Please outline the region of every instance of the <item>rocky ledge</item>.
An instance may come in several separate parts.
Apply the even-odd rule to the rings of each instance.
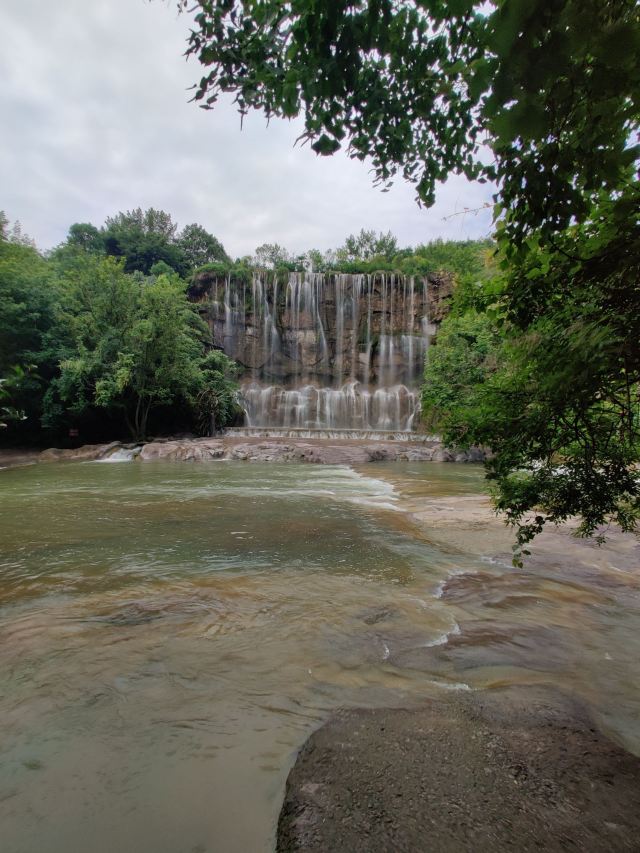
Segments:
[[[480,462],[484,453],[475,449],[466,452],[449,450],[437,439],[426,441],[392,441],[345,439],[254,438],[235,436],[222,436],[215,438],[157,440],[138,445],[123,444],[116,442],[99,445],[87,445],[74,449],[61,449],[53,448],[40,452],[6,458],[5,463],[0,456],[0,464],[23,464],[27,462],[72,461],[149,461],[158,460],[181,461],[239,460],[261,462],[286,462],[332,464],[358,464],[381,461]]]
[[[278,853],[351,853],[357,849],[373,853],[433,851],[440,853],[463,851],[592,851],[637,851],[640,834],[640,760],[598,732],[585,711],[573,701],[540,689],[529,687],[436,701],[416,710],[352,710],[339,713],[306,741],[290,774],[278,827]]]

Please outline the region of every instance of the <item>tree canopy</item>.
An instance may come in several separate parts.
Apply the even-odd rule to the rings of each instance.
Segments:
[[[196,13],[187,53],[198,58],[205,70],[194,97],[203,107],[213,107],[222,92],[232,93],[242,113],[257,108],[272,116],[304,116],[304,137],[319,154],[331,154],[346,145],[351,157],[371,158],[378,181],[386,182],[398,172],[416,184],[419,199],[433,202],[436,182],[454,172],[497,181],[512,235],[522,240],[532,228],[564,229],[575,216],[584,215],[601,187],[613,188],[639,151],[628,143],[637,121],[640,75],[637,59],[640,37],[636,0],[517,0],[431,0],[427,4],[410,0],[317,0],[290,4],[269,0],[260,3],[195,0]],[[482,148],[486,143],[494,157],[487,165]]]
[[[15,229],[5,228],[0,243],[0,425],[7,443],[65,439],[69,427],[79,428],[85,439],[122,435],[124,426],[135,441],[146,437],[156,408],[165,412],[162,420],[156,419],[152,428],[201,428],[203,399],[216,401],[215,427],[223,426],[238,415],[234,363],[221,352],[212,356],[210,331],[186,296],[186,284],[169,265],[157,261],[148,275],[140,271],[127,272],[125,261],[105,253],[100,230],[88,224],[71,227],[69,241],[45,258],[29,244],[15,238]],[[161,226],[167,234],[170,220],[160,218]],[[207,430],[213,423],[207,408]]]
[[[81,249],[92,254],[104,254],[123,259],[125,271],[150,274],[155,265],[162,263],[172,271],[185,278],[191,275],[195,269],[209,263],[230,261],[221,242],[198,223],[188,224],[181,232],[169,213],[161,210],[136,208],[130,211],[120,212],[108,218],[100,229],[91,223],[75,223],[70,227],[66,243],[61,248]]]

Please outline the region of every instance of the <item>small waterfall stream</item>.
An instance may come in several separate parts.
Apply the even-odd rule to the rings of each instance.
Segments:
[[[286,280],[274,272],[254,272],[250,286],[227,277],[214,279],[208,291],[208,315],[215,342],[245,368],[241,394],[246,414],[246,427],[260,428],[339,429],[411,431],[419,411],[419,387],[432,329],[429,322],[429,291],[427,278],[394,274],[350,274],[290,273]]]

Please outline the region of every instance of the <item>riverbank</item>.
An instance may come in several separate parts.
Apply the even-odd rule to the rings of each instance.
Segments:
[[[115,461],[134,460],[142,462],[159,460],[197,462],[216,460],[360,465],[372,462],[419,461],[450,462],[477,462],[482,460],[483,453],[475,449],[467,451],[450,451],[437,438],[398,441],[346,438],[330,438],[252,437],[233,435],[224,435],[214,438],[160,439],[136,445],[117,442],[95,445],[86,445],[72,449],[51,448],[43,451],[26,451],[0,450],[0,467],[39,462],[70,461]]]

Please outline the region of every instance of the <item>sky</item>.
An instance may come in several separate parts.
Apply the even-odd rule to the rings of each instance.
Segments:
[[[45,250],[63,241],[72,222],[100,223],[120,210],[154,207],[168,211],[180,227],[196,221],[218,237],[233,257],[250,254],[263,242],[277,242],[296,254],[315,247],[323,251],[341,244],[346,236],[363,228],[394,232],[401,246],[411,246],[439,237],[455,239],[482,237],[490,234],[490,213],[464,214],[490,200],[491,189],[454,176],[440,187],[435,205],[429,210],[417,206],[413,187],[398,178],[389,193],[374,187],[369,167],[341,152],[331,157],[319,157],[306,146],[293,145],[303,126],[299,121],[272,121],[268,127],[264,116],[256,112],[245,119],[242,131],[236,110],[228,101],[207,112],[190,102],[189,88],[203,75],[198,62],[184,59],[189,21],[170,0],[57,0],[6,0],[0,4],[0,116],[0,208]]]

